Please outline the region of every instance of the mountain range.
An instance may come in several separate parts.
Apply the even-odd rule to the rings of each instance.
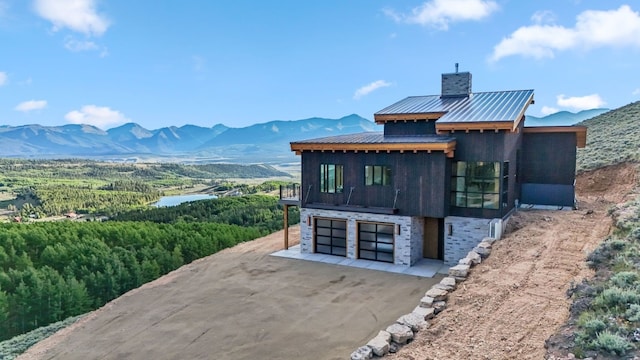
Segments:
[[[0,126],[0,157],[20,157],[35,158],[72,157],[95,158],[107,160],[139,159],[143,160],[168,158],[206,162],[217,161],[240,162],[278,162],[295,160],[294,154],[290,150],[288,142],[305,139],[369,131],[381,131],[383,127],[355,114],[336,119],[314,118],[289,121],[272,121],[239,128],[231,128],[219,123],[211,128],[192,125],[173,126],[152,130],[147,129],[135,123],[129,123],[105,131],[90,125],[43,126],[38,124],[17,126]],[[527,116],[525,122],[526,126],[540,126],[571,125],[603,113],[609,109],[593,109],[574,113],[563,111],[542,118]]]
[[[580,122],[594,117],[609,111],[611,109],[599,108],[594,109],[585,110],[574,113],[566,111],[561,111],[542,117],[526,116],[525,125],[538,127],[541,126],[567,126],[576,124]]]
[[[43,125],[0,126],[0,157],[90,157],[107,159],[165,157],[217,160],[244,161],[262,161],[266,155],[270,159],[275,157],[295,158],[289,147],[289,142],[301,139],[353,133],[358,132],[382,130],[379,126],[371,121],[354,114],[337,119],[315,118],[290,121],[272,121],[241,128],[232,128],[219,124],[209,128],[192,125],[166,127],[154,130],[149,130],[135,123],[129,123],[105,131],[90,125],[41,126]]]

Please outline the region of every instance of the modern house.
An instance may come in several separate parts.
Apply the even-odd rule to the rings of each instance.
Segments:
[[[576,147],[584,147],[586,142],[586,128],[580,126],[527,128],[524,123],[527,107],[534,102],[534,90],[472,92],[472,77],[470,72],[456,72],[442,75],[442,90],[440,95],[408,97],[375,113],[374,122],[384,126],[384,132],[370,132],[291,142],[291,149],[301,156],[301,184],[293,200],[281,195],[281,203],[300,206],[301,225],[300,248],[302,253],[320,253],[356,259],[366,259],[410,266],[422,258],[442,259],[446,265],[453,265],[485,237],[500,237],[507,219],[521,203],[562,207],[574,207]]]

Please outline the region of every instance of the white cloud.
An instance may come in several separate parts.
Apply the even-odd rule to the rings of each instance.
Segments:
[[[47,101],[45,100],[28,100],[30,101],[25,101],[17,105],[14,109],[14,110],[18,111],[27,112],[35,110],[44,109],[47,105]]]
[[[557,105],[579,111],[597,108],[600,108],[607,103],[597,94],[588,95],[580,97],[567,97],[563,94],[557,95]]]
[[[90,51],[100,51],[99,57],[104,57],[108,55],[108,51],[106,47],[101,46],[92,41],[86,40],[78,40],[72,37],[67,37],[65,40],[64,47],[69,50],[73,52]]]
[[[0,72],[0,86],[2,86],[6,84],[8,79],[8,77],[6,73],[4,72]]]
[[[545,116],[555,113],[559,112],[560,110],[557,108],[547,106],[543,106],[540,112],[541,112],[541,114]]]
[[[391,83],[389,83],[383,80],[378,80],[366,85],[361,87],[355,91],[353,98],[357,100],[380,88],[386,87],[391,85]]]
[[[93,35],[100,36],[107,30],[110,24],[107,18],[103,15],[96,12],[96,0],[35,0],[34,7],[37,14],[43,18],[50,21],[53,25],[53,30],[57,31],[63,28],[67,28],[77,32],[83,33],[86,35]]]
[[[556,52],[577,48],[588,49],[600,47],[622,47],[627,46],[640,47],[640,13],[633,11],[630,6],[624,5],[616,10],[603,11],[593,10],[584,11],[577,16],[575,26],[571,28],[550,24],[543,25],[539,24],[521,27],[494,47],[490,60],[495,61],[508,56],[519,55],[538,59],[545,58],[553,58]]]
[[[95,43],[91,41],[80,41],[70,37],[70,38],[65,39],[65,43],[64,45],[68,50],[76,52],[83,51],[98,50],[99,46]]]
[[[632,95],[640,95],[640,88],[638,88],[636,89],[632,92]]]
[[[556,20],[556,14],[549,10],[544,10],[542,11],[538,11],[534,13],[531,17],[531,20],[536,24],[554,23]]]
[[[72,111],[66,114],[65,117],[70,123],[79,124],[86,124],[93,125],[100,128],[105,128],[108,126],[116,126],[131,121],[118,111],[113,110],[108,107],[101,107],[94,105],[85,105],[79,110]]]
[[[404,14],[398,13],[391,9],[384,9],[384,13],[395,21],[433,27],[439,30],[447,30],[450,23],[465,21],[476,21],[487,17],[500,8],[494,0],[431,0],[425,2],[421,5],[412,9],[410,14]]]

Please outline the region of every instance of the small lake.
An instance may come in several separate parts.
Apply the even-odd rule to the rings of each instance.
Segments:
[[[214,195],[204,194],[193,194],[189,195],[185,195],[167,196],[161,197],[158,202],[152,205],[156,207],[166,207],[175,206],[185,202],[197,201],[198,200],[216,199],[218,197]]]

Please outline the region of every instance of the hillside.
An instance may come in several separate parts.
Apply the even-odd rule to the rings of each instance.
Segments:
[[[610,164],[615,164],[627,161],[640,161],[640,101],[638,101],[600,115],[578,124],[588,126],[587,145],[584,149],[578,149],[577,167],[578,171],[593,169]]]

